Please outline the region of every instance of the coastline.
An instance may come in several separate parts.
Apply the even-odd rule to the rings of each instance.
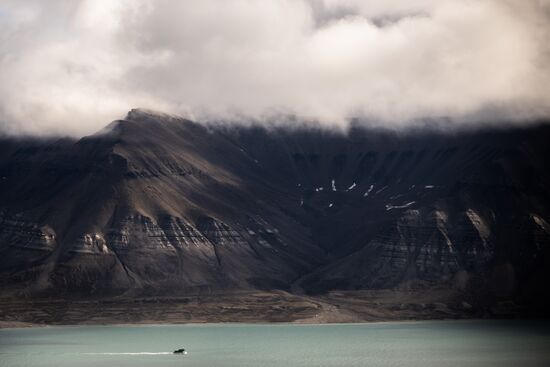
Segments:
[[[224,293],[173,297],[117,298],[86,300],[53,299],[15,300],[0,299],[0,328],[15,328],[82,325],[134,325],[223,324],[232,323],[255,324],[279,324],[283,323],[302,324],[317,324],[391,322],[467,319],[490,319],[515,318],[522,315],[514,305],[494,307],[490,310],[478,310],[458,298],[456,294],[447,290],[425,291],[380,290],[382,291],[338,291],[316,296],[289,293],[285,291]]]
[[[15,323],[10,326],[3,326],[11,324],[9,322],[5,323],[0,320],[0,331],[5,330],[32,329],[66,328],[79,327],[153,327],[176,326],[246,326],[283,326],[287,325],[302,326],[356,325],[374,324],[412,324],[416,323],[447,322],[465,322],[488,321],[525,321],[530,319],[521,318],[515,319],[479,318],[445,318],[441,319],[416,319],[394,320],[367,321],[357,322],[320,322],[316,323],[286,322],[201,322],[173,323],[165,323],[159,322],[149,323],[145,322],[141,323],[114,323],[92,324],[57,324],[51,325],[47,324]]]

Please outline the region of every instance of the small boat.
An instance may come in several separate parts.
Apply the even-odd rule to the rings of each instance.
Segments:
[[[187,350],[186,352],[184,348],[180,348],[182,349],[178,349],[173,352],[173,354],[185,354],[183,355],[187,354]]]

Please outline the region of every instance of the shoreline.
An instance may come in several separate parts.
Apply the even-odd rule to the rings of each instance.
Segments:
[[[457,297],[456,293],[446,290],[432,291],[341,291],[315,296],[288,293],[283,291],[216,294],[195,296],[132,298],[81,300],[55,299],[15,300],[0,299],[0,328],[17,328],[59,326],[111,325],[138,325],[235,324],[349,324],[358,323],[477,319],[529,318],[537,315],[524,312],[516,307],[500,306],[482,310],[474,308]]]
[[[79,324],[39,324],[21,323],[21,326],[4,326],[2,321],[0,321],[0,332],[4,330],[44,329],[57,328],[99,327],[162,327],[171,326],[175,327],[182,326],[202,326],[206,327],[213,326],[310,326],[365,325],[398,324],[432,323],[461,322],[499,322],[503,321],[510,322],[524,322],[531,321],[550,322],[550,318],[541,317],[539,318],[529,317],[507,318],[482,318],[475,317],[471,318],[454,318],[432,319],[421,319],[413,320],[409,319],[401,320],[387,320],[373,321],[351,322],[336,322],[314,323],[288,322],[211,322],[164,323],[155,322],[151,323],[115,323],[93,324],[89,323]]]
[[[115,323],[93,324],[89,323],[79,324],[41,324],[21,323],[21,326],[3,326],[3,321],[0,321],[0,331],[5,330],[36,329],[62,328],[93,327],[159,327],[172,326],[176,327],[181,326],[202,326],[206,327],[211,326],[306,326],[325,326],[348,325],[366,325],[389,324],[438,323],[452,322],[511,321],[541,321],[549,319],[516,318],[518,319],[502,318],[447,318],[443,319],[393,320],[368,321],[358,322],[336,322],[314,323],[288,322],[215,322],[198,322],[176,323],[161,323],[157,322],[153,323]]]

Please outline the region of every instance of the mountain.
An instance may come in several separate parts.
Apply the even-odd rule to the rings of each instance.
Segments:
[[[497,303],[532,312],[546,309],[545,286],[550,277],[550,126],[544,124],[524,128],[492,129],[446,133],[434,130],[399,132],[354,127],[346,133],[317,128],[203,125],[179,118],[133,109],[124,120],[115,121],[99,132],[81,139],[1,139],[0,147],[0,298],[99,299],[122,297],[183,296],[216,292],[235,293],[246,291],[284,292],[315,297],[338,291],[448,291],[459,296],[465,307],[482,310]]]

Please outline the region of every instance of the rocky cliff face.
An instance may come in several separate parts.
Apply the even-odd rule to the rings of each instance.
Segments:
[[[347,134],[308,129],[274,129],[203,126],[188,121],[135,110],[95,135],[78,140],[3,141],[0,151],[0,272],[3,295],[70,295],[88,297],[111,295],[188,294],[214,290],[277,289],[322,292],[333,289],[427,289],[442,287],[463,292],[475,302],[496,296],[535,303],[548,276],[550,240],[549,149],[550,128],[543,126],[520,130],[468,132],[449,134],[430,132],[400,134],[354,128]]]

